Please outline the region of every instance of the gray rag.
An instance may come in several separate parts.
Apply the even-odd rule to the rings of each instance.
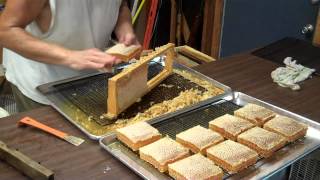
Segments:
[[[278,84],[279,86],[284,87],[288,87],[292,89],[293,90],[300,90],[300,86],[296,83],[303,81],[309,77],[310,77],[313,72],[315,72],[315,69],[308,68],[296,63],[296,60],[292,60],[292,57],[288,57],[284,59],[284,63],[287,67],[280,67],[275,70],[271,73],[271,76],[274,82]]]

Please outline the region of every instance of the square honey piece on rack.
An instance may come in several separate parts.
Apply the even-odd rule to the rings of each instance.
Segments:
[[[183,146],[169,137],[165,137],[155,142],[145,146],[139,149],[140,157],[143,160],[151,164],[161,172],[166,172],[168,169],[168,164],[172,163],[189,156],[189,149]]]
[[[206,149],[224,140],[224,138],[219,134],[209,129],[207,129],[199,125],[194,127],[180,133],[176,135],[176,141],[188,148],[194,153],[197,153],[206,154]]]
[[[208,180],[210,179],[219,180],[223,178],[223,173],[222,169],[214,164],[214,162],[209,159],[198,153],[199,154],[196,154],[168,165],[168,169],[169,173],[170,176],[177,180],[185,179],[192,180]]]
[[[247,168],[249,166],[255,164],[258,158],[258,153],[246,146],[236,142],[229,140],[227,140],[223,142],[213,146],[207,150],[207,157],[210,159],[214,161],[214,163],[221,167],[230,173],[236,173],[242,170]]]
[[[223,137],[236,141],[238,135],[247,130],[255,126],[255,125],[246,120],[243,119],[229,114],[225,114],[225,115],[219,117],[209,122],[209,128],[216,132],[220,133]]]
[[[160,139],[161,135],[157,129],[153,127],[149,124],[145,122],[139,122],[134,124],[133,124],[116,130],[117,136],[118,139],[125,144],[134,151],[140,150],[139,149],[139,148],[156,141]]]
[[[258,105],[250,103],[248,103],[248,104],[241,108],[235,111],[234,110],[234,115],[241,118],[245,119],[256,125],[261,127],[266,122],[274,117],[275,117],[276,114],[272,111],[268,109]]]
[[[274,152],[281,148],[286,144],[286,140],[283,136],[273,132],[264,129],[259,127],[255,127],[243,133],[238,136],[238,142],[247,146],[259,153],[261,156],[266,158],[271,156]]]
[[[287,137],[286,138],[288,142],[292,142],[296,140],[305,136],[307,132],[308,126],[293,119],[285,116],[277,115],[279,116],[277,116],[269,121],[265,124],[264,125],[264,129],[277,133],[285,137]]]

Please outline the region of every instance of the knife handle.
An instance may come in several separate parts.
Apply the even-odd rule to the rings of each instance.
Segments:
[[[19,125],[28,125],[42,130],[46,132],[56,136],[62,138],[62,139],[68,135],[65,133],[50,127],[39,122],[29,117],[25,117],[19,121],[18,124]]]

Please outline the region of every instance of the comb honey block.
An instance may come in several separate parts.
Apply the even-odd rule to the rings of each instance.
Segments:
[[[145,122],[140,122],[133,124],[116,130],[117,136],[118,139],[125,144],[134,151],[137,151],[139,148],[156,141],[160,139],[161,135],[158,130],[153,127],[147,123]]]
[[[207,129],[199,125],[198,125],[176,135],[176,141],[188,148],[194,153],[198,153],[205,154],[206,149],[224,140],[224,138],[219,134],[209,129]]]
[[[219,133],[224,137],[231,140],[236,141],[238,135],[243,132],[255,126],[255,125],[246,120],[233,116],[229,114],[225,114],[225,115],[219,117],[209,122],[209,128]]]
[[[268,109],[258,105],[249,103],[243,107],[235,111],[234,110],[234,115],[241,118],[245,119],[258,126],[261,126],[266,122],[274,117],[275,117],[276,114],[272,111]]]
[[[275,151],[281,148],[285,145],[286,141],[286,139],[282,136],[276,133],[268,131],[262,128],[258,127],[255,127],[243,133],[238,136],[238,142],[247,146],[259,153],[261,156],[266,158],[271,156]]]
[[[207,150],[207,157],[212,160],[216,164],[224,169],[230,173],[236,173],[246,168],[251,165],[255,164],[258,158],[258,153],[246,146],[236,142],[229,140],[227,140],[223,142],[213,146],[208,149]]]
[[[277,115],[279,116],[277,116],[269,121],[265,124],[264,125],[264,129],[277,133],[285,137],[287,137],[286,138],[288,142],[292,142],[296,140],[305,136],[308,128],[308,126],[293,119],[285,116]]]
[[[168,137],[164,137],[164,138],[145,146],[139,149],[140,157],[143,160],[151,164],[161,172],[166,172],[168,168],[168,164],[172,163],[179,160],[189,156],[189,149],[186,148],[177,142]]]
[[[126,62],[130,60],[140,52],[141,48],[141,46],[133,45],[126,46],[125,44],[120,43],[113,46],[107,50],[106,49],[106,53],[107,53],[121,59]]]
[[[223,175],[223,173],[222,169],[214,164],[214,162],[200,154],[196,154],[168,165],[168,169],[169,173],[170,176],[177,180],[183,180],[181,179],[190,180],[207,180],[211,179],[214,180],[218,180],[222,179]]]

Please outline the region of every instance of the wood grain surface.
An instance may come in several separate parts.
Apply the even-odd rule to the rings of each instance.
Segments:
[[[301,87],[301,91],[293,91],[288,88],[282,88],[272,81],[270,73],[278,67],[279,65],[261,58],[259,58],[250,54],[241,54],[218,61],[213,62],[209,64],[196,67],[195,69],[210,77],[231,87],[235,91],[239,91],[280,107],[304,116],[320,123],[320,76],[313,76],[313,78],[300,83]]]
[[[56,180],[75,180],[86,179],[91,180],[110,179],[139,179],[139,177],[101,148],[99,146],[97,141],[90,140],[74,126],[61,116],[60,114],[50,107],[46,107],[2,119],[0,119],[0,139],[10,147],[18,150],[34,160],[40,163],[54,172]],[[52,127],[76,136],[85,139],[84,143],[77,147],[71,144],[37,129],[29,127],[17,127],[17,121],[25,116],[29,116]],[[28,178],[12,167],[0,160],[0,180],[19,180],[28,179]]]
[[[101,148],[99,147],[98,142],[90,140],[75,127],[49,106],[9,117],[0,119],[0,140],[4,141],[11,148],[17,149],[27,155],[34,160],[39,162],[54,171],[56,180],[64,179],[69,180],[78,179],[140,179],[140,178]],[[293,91],[289,89],[280,87],[271,81],[270,72],[280,65],[248,54],[243,54],[228,58],[224,60],[212,62],[195,68],[205,74],[229,86],[233,89],[250,95],[280,107],[294,112],[314,120],[320,123],[320,77],[316,76],[301,83],[302,90],[298,91]],[[78,147],[76,147],[64,141],[54,137],[36,129],[28,127],[24,128],[18,128],[16,124],[18,120],[26,115],[36,119],[43,123],[68,133],[85,139],[87,141]],[[27,179],[27,178],[5,163],[0,161],[0,179]]]
[[[317,20],[316,21],[314,33],[313,38],[313,44],[317,46],[320,46],[320,7],[318,10]]]

